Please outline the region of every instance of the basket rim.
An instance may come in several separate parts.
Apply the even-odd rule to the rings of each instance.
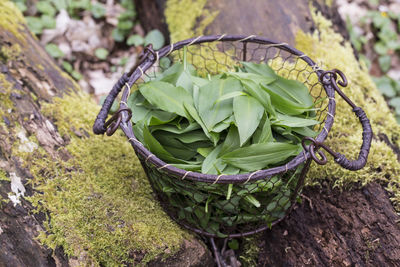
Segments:
[[[296,168],[302,163],[311,158],[310,153],[304,150],[289,162],[284,165],[242,174],[230,175],[220,174],[222,175],[204,174],[199,172],[189,171],[175,167],[161,160],[147,149],[135,136],[133,132],[131,119],[129,119],[128,112],[123,111],[120,127],[128,139],[137,154],[144,158],[143,164],[153,164],[159,171],[162,170],[170,174],[183,179],[209,183],[245,183],[274,176]],[[290,46],[286,43],[280,43],[264,37],[253,35],[231,35],[224,34],[218,35],[200,36],[184,40],[165,46],[159,50],[148,53],[139,65],[134,69],[121,98],[120,107],[127,107],[127,100],[130,94],[130,89],[133,84],[142,77],[147,70],[156,62],[163,57],[167,56],[174,51],[183,48],[183,47],[201,43],[218,41],[223,42],[247,42],[256,43],[279,48],[292,54],[300,58],[310,66],[321,80],[324,70],[319,67],[312,59],[302,52]],[[323,142],[326,138],[333,124],[336,106],[335,95],[335,90],[330,84],[320,83],[324,89],[329,100],[327,113],[328,115],[323,123],[323,127],[321,131],[315,139],[316,141]]]

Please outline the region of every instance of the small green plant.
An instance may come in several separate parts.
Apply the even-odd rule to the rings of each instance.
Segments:
[[[360,20],[358,27],[354,27],[347,17],[347,28],[350,36],[350,40],[353,46],[360,56],[360,60],[364,61],[369,68],[372,65],[371,61],[376,63],[383,75],[380,77],[373,77],[375,83],[388,102],[389,106],[394,110],[397,121],[400,123],[400,81],[394,79],[387,75],[392,65],[392,58],[400,56],[400,15],[392,11],[386,11],[371,10]],[[362,53],[366,53],[368,45],[372,47],[373,56],[369,59]],[[371,6],[377,6],[380,1],[370,1]],[[366,37],[366,32],[372,33],[372,37],[368,40]]]

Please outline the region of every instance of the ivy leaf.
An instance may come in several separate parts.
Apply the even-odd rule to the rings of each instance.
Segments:
[[[152,44],[154,50],[157,50],[163,47],[165,42],[165,39],[163,35],[159,30],[156,29],[149,32],[144,39],[144,41],[145,45]]]
[[[386,73],[390,68],[391,66],[391,57],[388,55],[383,55],[385,56],[380,56],[378,59],[379,64],[382,71]]]
[[[46,1],[40,1],[36,3],[36,6],[37,10],[44,14],[48,15],[52,17],[54,17],[56,13],[56,11],[55,9],[50,2]]]
[[[45,50],[54,58],[60,58],[64,56],[64,54],[59,48],[56,44],[52,43],[50,43],[45,46]]]
[[[98,59],[105,60],[107,57],[109,53],[105,48],[97,48],[95,51],[95,55]]]
[[[391,80],[389,77],[385,76],[379,78],[373,77],[373,79],[380,92],[385,96],[391,98],[395,96],[396,94],[396,92],[392,85]]]
[[[91,5],[91,12],[94,18],[98,19],[104,17],[104,16],[106,12],[106,11],[103,5],[100,5],[99,3],[95,3]]]
[[[117,42],[121,42],[125,39],[125,35],[124,34],[120,29],[116,28],[114,28],[111,33],[112,38]]]
[[[127,45],[132,46],[132,45],[135,46],[139,46],[144,44],[144,38],[141,36],[137,34],[133,35],[129,36],[129,37],[126,42]]]

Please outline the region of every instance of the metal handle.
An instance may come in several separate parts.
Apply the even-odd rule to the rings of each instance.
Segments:
[[[317,151],[321,158],[320,160],[314,152],[320,148],[322,148],[334,157],[335,161],[342,167],[346,169],[355,171],[364,167],[367,161],[372,140],[372,136],[373,134],[370,122],[362,108],[356,106],[341,90],[338,86],[337,83],[344,87],[348,85],[345,75],[341,71],[334,69],[335,70],[322,72],[319,78],[322,83],[326,85],[332,85],[337,93],[352,107],[353,111],[359,119],[363,129],[363,142],[357,160],[349,160],[342,154],[335,152],[330,148],[328,146],[309,137],[303,138],[302,143],[303,147],[306,151],[310,152],[311,158],[319,164],[323,165],[327,163],[327,159],[322,151]],[[336,82],[337,75],[341,76],[341,81]],[[306,140],[311,141],[309,146],[304,145]]]
[[[373,134],[370,122],[365,113],[360,107],[355,107],[357,108],[353,108],[353,111],[359,119],[362,125],[363,131],[362,135],[363,137],[363,141],[358,158],[357,160],[348,160],[343,154],[337,153],[335,160],[340,166],[346,169],[355,171],[363,168],[366,164],[371,144]]]
[[[93,126],[93,131],[94,133],[99,135],[104,134],[107,130],[107,128],[105,124],[109,111],[115,99],[129,79],[128,74],[124,73],[122,76],[113,87],[103,104],[102,107],[97,116],[95,122]]]

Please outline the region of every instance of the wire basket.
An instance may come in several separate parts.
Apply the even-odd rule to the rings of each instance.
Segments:
[[[339,75],[341,79],[338,84],[344,87],[347,83],[344,74],[337,70],[325,71],[319,68],[308,56],[284,43],[278,43],[262,37],[252,36],[241,36],[218,35],[193,38],[169,45],[157,51],[152,50],[151,46],[146,47],[140,61],[130,73],[125,73],[114,87],[105,101],[93,128],[95,133],[112,135],[118,127],[122,129],[135,151],[161,204],[170,217],[183,226],[197,233],[210,237],[230,238],[247,236],[268,229],[285,218],[295,204],[303,185],[305,175],[312,160],[325,165],[327,159],[321,148],[331,154],[339,165],[350,170],[359,170],[366,164],[372,137],[372,130],[368,119],[362,109],[354,105],[352,101],[345,96],[336,83]],[[187,59],[196,69],[198,73],[215,74],[232,69],[243,61],[268,64],[279,75],[285,78],[298,80],[308,87],[317,109],[316,118],[321,122],[314,130],[320,132],[316,138],[304,138],[302,142],[304,150],[284,165],[244,174],[230,175],[214,175],[198,173],[176,168],[161,160],[136,139],[132,129],[131,112],[126,103],[132,89],[136,88],[140,83],[154,79],[172,62],[181,61],[183,47],[187,47]],[[350,162],[342,155],[333,151],[323,143],[327,137],[334,121],[335,111],[335,91],[344,98],[359,118],[363,128],[363,142],[358,159]],[[125,86],[120,103],[120,109],[106,122],[106,117],[115,98]]]

